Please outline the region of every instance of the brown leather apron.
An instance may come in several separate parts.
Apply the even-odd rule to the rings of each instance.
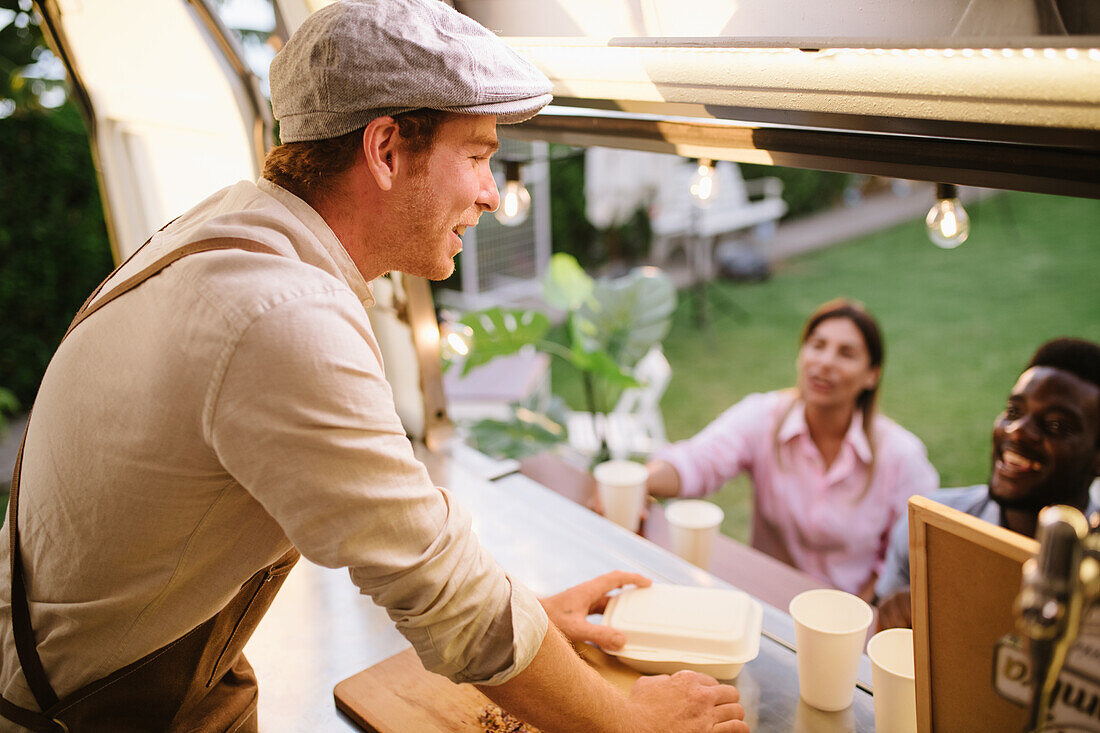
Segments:
[[[256,677],[241,651],[299,556],[293,548],[275,563],[258,571],[242,586],[236,596],[216,615],[180,638],[105,677],[59,699],[44,672],[31,624],[18,537],[18,493],[25,432],[16,463],[10,492],[9,525],[12,581],[11,596],[12,627],[21,669],[42,712],[25,709],[0,696],[0,716],[36,732],[68,731],[98,733],[123,733],[153,731],[255,733],[258,729],[256,713],[257,692]],[[92,304],[111,276],[94,291],[77,314],[65,336],[92,313],[181,258],[194,253],[222,249],[237,249],[277,255],[275,251],[248,239],[218,238],[191,243],[171,252],[118,285]]]

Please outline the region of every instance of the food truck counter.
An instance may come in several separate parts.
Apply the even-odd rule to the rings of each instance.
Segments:
[[[492,464],[435,454],[423,456],[437,484],[448,488],[473,515],[473,528],[486,548],[508,572],[540,595],[549,595],[608,571],[622,569],[645,574],[656,582],[709,587],[725,587],[729,584],[517,472],[490,480]],[[292,573],[245,651],[260,680],[260,730],[268,733],[355,730],[359,727],[337,710],[332,696],[335,684],[409,647],[382,609],[358,592],[345,571],[322,568],[303,559]],[[751,728],[758,733],[797,731],[872,731],[874,727],[869,665],[864,657],[854,703],[845,711],[824,714],[799,700],[793,624],[788,615],[765,602],[759,657],[746,664],[736,680]],[[759,554],[742,546],[748,558]]]

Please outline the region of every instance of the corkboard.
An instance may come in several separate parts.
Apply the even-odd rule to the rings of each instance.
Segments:
[[[919,496],[909,501],[910,550],[918,729],[919,733],[990,730],[1022,730],[1027,721],[1027,711],[999,696],[992,687],[994,647],[999,637],[1016,629],[1011,607],[1020,588],[1022,563],[1038,551],[1038,542]]]

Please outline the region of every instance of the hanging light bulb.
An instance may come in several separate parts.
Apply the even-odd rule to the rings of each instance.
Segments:
[[[936,184],[936,202],[929,211],[926,217],[926,225],[929,238],[936,246],[946,249],[953,249],[965,242],[969,234],[969,217],[959,201],[956,186],[952,184]]]
[[[714,161],[709,159],[699,159],[697,168],[690,185],[690,192],[694,199],[697,207],[704,208],[709,207],[716,197],[719,191],[718,181]]]
[[[505,161],[505,180],[504,191],[499,205],[495,213],[495,218],[504,226],[518,226],[526,220],[530,209],[531,201],[530,194],[522,182],[520,173],[521,165],[519,161]]]

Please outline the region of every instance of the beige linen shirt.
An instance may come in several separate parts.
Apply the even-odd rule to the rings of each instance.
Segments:
[[[504,682],[527,666],[548,628],[546,617],[534,594],[508,578],[472,535],[469,516],[444,490],[433,486],[400,425],[365,308],[373,304],[370,288],[323,219],[301,199],[265,180],[239,183],[208,198],[164,230],[115,277],[114,283],[184,243],[211,237],[243,237],[267,244],[282,256],[227,250],[189,255],[93,315],[64,341],[47,369],[30,421],[20,489],[20,531],[32,620],[46,672],[61,697],[167,644],[214,615],[251,575],[295,545],[306,558],[325,567],[348,567],[355,585],[385,608],[429,668],[458,681]],[[10,625],[10,564],[6,523],[0,537],[0,688],[11,701],[37,710],[19,668]]]

